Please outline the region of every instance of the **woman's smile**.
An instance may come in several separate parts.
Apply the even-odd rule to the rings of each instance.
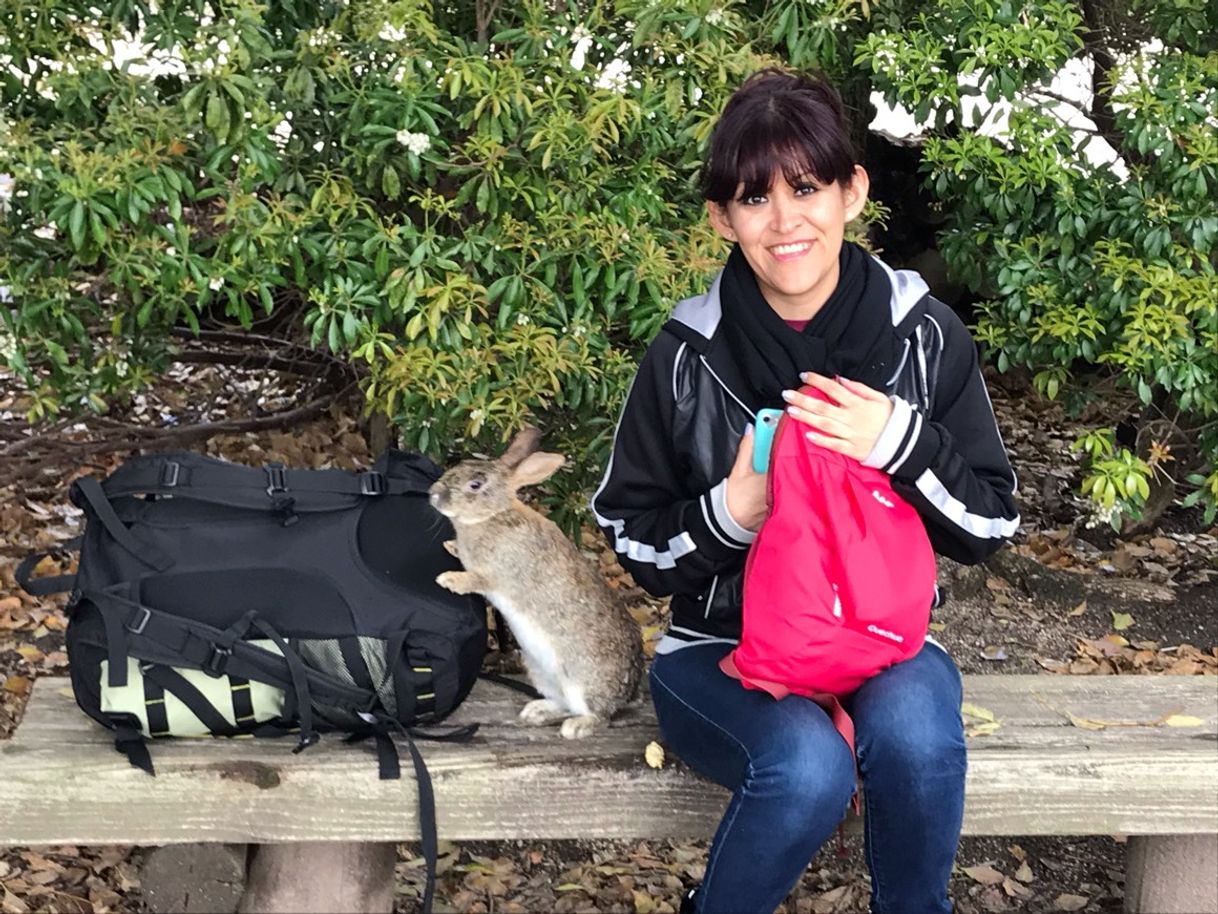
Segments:
[[[770,247],[769,250],[774,257],[780,261],[786,261],[798,259],[811,250],[814,242],[808,241],[799,241],[797,242],[787,243]]]

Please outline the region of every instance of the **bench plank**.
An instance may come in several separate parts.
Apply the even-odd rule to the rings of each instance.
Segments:
[[[0,743],[0,844],[229,842],[242,843],[403,841],[417,839],[416,795],[407,760],[402,781],[380,782],[372,751],[332,736],[302,755],[292,755],[289,742],[269,740],[168,740],[151,745],[158,778],[149,778],[112,750],[109,734],[78,711],[65,678],[39,680],[14,738]],[[1218,834],[1218,679],[1210,677],[965,676],[966,700],[993,713],[1001,727],[991,735],[971,738],[965,832],[971,834]],[[504,688],[482,681],[451,723],[480,722],[481,730],[469,744],[419,743],[436,785],[439,834],[448,839],[697,837],[714,831],[727,794],[671,760],[661,771],[646,767],[642,750],[659,735],[646,702],[628,711],[609,729],[580,742],[562,740],[554,728],[526,728],[514,722],[522,699]],[[1199,718],[1200,727],[1157,726],[1172,713]]]

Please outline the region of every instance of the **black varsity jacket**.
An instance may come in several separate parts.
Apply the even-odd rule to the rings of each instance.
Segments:
[[[645,354],[619,420],[608,468],[590,504],[597,521],[634,579],[654,596],[672,595],[670,636],[679,639],[740,638],[743,563],[755,534],[737,524],[726,509],[725,482],[747,424],[761,405],[747,401],[738,366],[719,330],[721,310],[718,277],[704,295],[682,301]],[[998,549],[1017,530],[1016,483],[979,369],[976,348],[965,326],[949,307],[931,297],[919,274],[886,268],[892,285],[891,320],[905,342],[904,353],[887,387],[895,410],[866,462],[891,474],[894,489],[919,510],[936,551],[963,563],[977,563]]]

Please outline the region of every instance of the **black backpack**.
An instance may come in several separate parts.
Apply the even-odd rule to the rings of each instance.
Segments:
[[[366,472],[242,466],[188,452],[134,457],[103,481],[84,476],[71,484],[70,498],[86,515],[77,574],[30,579],[44,553],[29,556],[18,569],[17,579],[29,593],[40,595],[71,589],[66,640],[75,699],[86,714],[115,732],[115,744],[135,765],[153,774],[146,738],[172,735],[295,736],[297,753],[331,730],[376,741],[382,778],[399,777],[399,764],[391,733],[405,734],[418,777],[425,857],[434,858],[435,836],[430,784],[411,735],[428,736],[415,728],[440,722],[467,696],[479,673],[487,638],[485,605],[480,597],[455,595],[434,583],[437,573],[461,567],[441,544],[454,536],[448,521],[431,507],[426,493],[441,471],[423,456],[390,449]],[[424,906],[431,904],[431,872]],[[443,738],[472,734],[469,727]]]

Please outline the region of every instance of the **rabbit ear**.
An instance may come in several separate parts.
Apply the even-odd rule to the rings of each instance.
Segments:
[[[513,489],[542,482],[551,476],[565,463],[565,459],[562,455],[544,452],[536,452],[523,459],[510,475],[509,484]]]
[[[541,439],[541,434],[538,429],[531,427],[526,427],[516,434],[506,451],[500,458],[500,462],[511,469],[515,469],[524,459],[537,450]]]

